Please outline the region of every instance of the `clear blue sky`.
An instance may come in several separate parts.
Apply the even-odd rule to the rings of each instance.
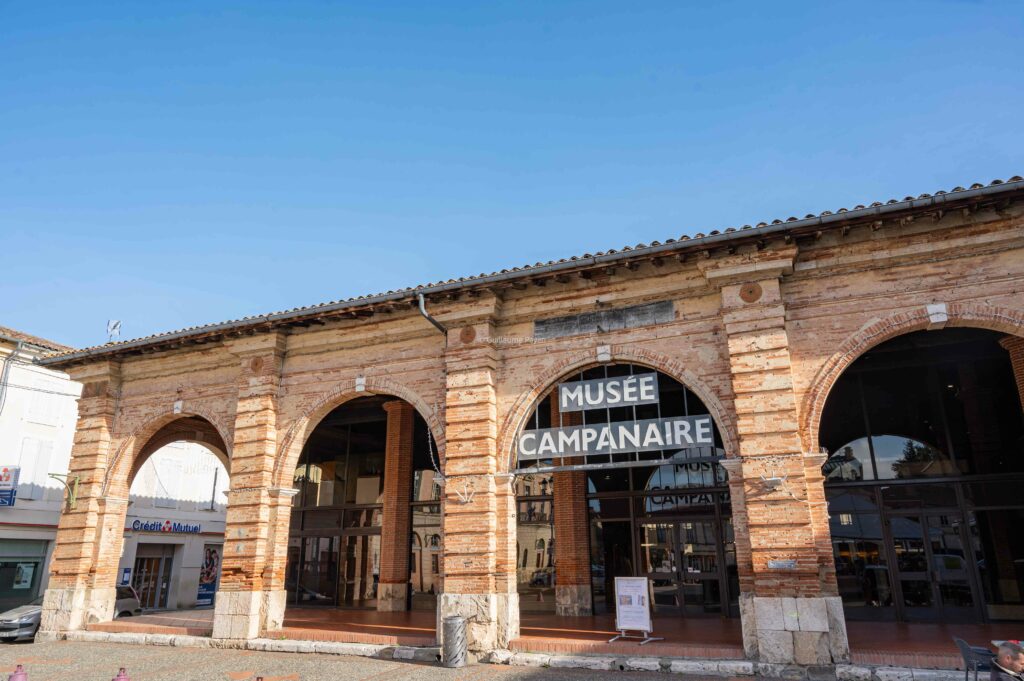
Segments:
[[[1020,0],[897,2],[443,2],[182,2],[0,2],[0,323],[80,347],[103,342],[106,319],[122,319],[124,338],[719,228],[820,211],[1024,173],[1024,4]]]

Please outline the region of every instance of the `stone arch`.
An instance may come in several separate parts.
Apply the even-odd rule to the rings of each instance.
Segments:
[[[439,465],[443,461],[445,448],[444,429],[437,411],[429,407],[420,395],[401,384],[384,377],[366,377],[364,390],[356,390],[355,383],[350,379],[344,383],[347,387],[338,385],[332,390],[310,400],[311,404],[302,409],[302,414],[288,429],[278,449],[272,480],[276,487],[290,487],[291,483],[287,478],[295,468],[307,439],[322,419],[335,409],[350,400],[371,395],[389,395],[402,399],[411,404],[426,422],[436,445]]]
[[[698,396],[708,409],[719,428],[727,458],[739,456],[734,421],[723,403],[707,384],[680,363],[663,354],[640,348],[612,345],[610,349],[610,357],[606,360],[599,360],[594,349],[576,351],[567,355],[539,376],[534,387],[521,394],[502,422],[498,450],[500,473],[506,473],[514,468],[516,436],[541,400],[561,378],[575,371],[610,362],[631,363],[659,371],[675,379]]]
[[[949,303],[918,306],[880,319],[876,318],[867,323],[840,345],[817,372],[802,402],[800,421],[800,430],[806,451],[817,451],[820,420],[825,404],[835,382],[852,363],[870,349],[896,336],[925,329],[940,329],[946,326],[981,328],[1024,337],[1024,311],[975,303]]]
[[[232,439],[224,423],[202,408],[191,407],[187,411],[163,413],[151,419],[133,431],[119,447],[107,468],[102,488],[102,495],[107,496],[115,483],[124,483],[124,494],[126,499],[132,479],[146,459],[160,447],[178,441],[188,441],[202,444],[218,457],[230,474],[230,462]],[[210,426],[216,438],[210,433],[187,427],[188,419],[200,419]],[[183,421],[183,428],[168,428],[178,421]]]

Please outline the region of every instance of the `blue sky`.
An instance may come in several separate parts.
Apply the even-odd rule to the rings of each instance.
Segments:
[[[0,3],[0,323],[80,347],[104,342],[107,318],[122,319],[125,338],[665,238],[1024,174],[1024,5],[1018,0],[901,2],[379,2],[144,2],[140,3]]]

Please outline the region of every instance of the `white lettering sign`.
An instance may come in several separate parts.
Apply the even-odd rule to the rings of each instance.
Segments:
[[[559,385],[559,408],[561,412],[571,412],[602,408],[608,408],[658,403],[659,399],[657,373],[648,373],[626,376],[565,383]]]
[[[701,416],[679,417],[530,430],[524,431],[520,436],[518,444],[518,455],[520,460],[537,459],[577,455],[605,454],[672,449],[683,449],[714,445],[712,421],[710,414]]]

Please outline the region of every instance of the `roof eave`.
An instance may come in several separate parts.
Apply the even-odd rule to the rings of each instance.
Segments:
[[[833,228],[845,223],[869,221],[903,212],[913,212],[933,209],[953,203],[960,204],[1024,190],[1024,179],[980,187],[800,219],[789,220],[762,226],[726,232],[593,256],[580,257],[532,267],[521,268],[475,278],[407,289],[383,294],[203,326],[172,333],[40,358],[35,361],[43,365],[57,367],[110,357],[149,348],[155,351],[165,344],[261,327],[271,328],[306,318],[314,318],[352,310],[415,300],[418,294],[429,296],[479,288],[485,288],[520,279],[530,279],[613,264],[617,262],[649,258],[686,251],[700,251],[732,241],[758,240],[768,237]]]

